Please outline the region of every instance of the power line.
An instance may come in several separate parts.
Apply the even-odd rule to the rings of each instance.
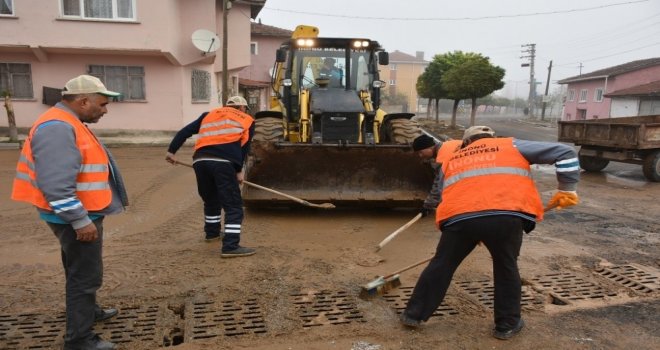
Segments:
[[[588,62],[598,60],[615,56],[639,50],[658,45],[660,45],[660,41],[659,41],[646,46],[639,47],[632,49],[608,55],[593,58],[582,60],[578,62],[565,63],[560,65],[561,66],[566,66],[578,64],[585,62]]]
[[[497,19],[512,18],[559,14],[589,11],[594,10],[618,6],[628,5],[646,2],[651,0],[637,0],[635,1],[630,1],[603,5],[585,8],[540,12],[520,14],[501,15],[474,17],[422,17],[418,18],[406,17],[382,17],[360,16],[343,15],[313,12],[290,10],[266,7],[263,8],[263,10],[310,15],[326,17],[343,18],[367,20],[409,21],[470,21],[492,19]]]

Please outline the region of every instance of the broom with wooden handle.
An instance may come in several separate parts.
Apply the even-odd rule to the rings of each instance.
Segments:
[[[280,192],[276,190],[259,185],[245,180],[241,181],[247,185],[256,188],[273,193],[292,200],[298,203],[306,206],[319,208],[326,209],[331,209],[335,208],[335,204],[329,203],[315,204],[299,198]],[[174,162],[178,164],[192,168],[192,164],[190,164],[176,160]]]
[[[360,293],[360,298],[365,299],[369,299],[383,294],[389,290],[393,289],[401,285],[399,274],[430,261],[432,257],[415,263],[392,273],[385,276],[381,276],[363,286]],[[416,221],[422,216],[420,214],[403,227],[393,233],[398,233]],[[544,213],[558,206],[556,205],[552,205],[544,208]],[[478,245],[482,245],[480,241]]]

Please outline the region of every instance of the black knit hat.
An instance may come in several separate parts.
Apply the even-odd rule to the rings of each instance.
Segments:
[[[412,147],[415,152],[431,147],[435,146],[436,144],[435,140],[431,137],[425,134],[422,134],[413,140]]]

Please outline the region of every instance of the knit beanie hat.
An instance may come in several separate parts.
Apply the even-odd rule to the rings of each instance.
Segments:
[[[422,134],[413,140],[412,147],[415,152],[431,147],[435,146],[436,144],[435,139],[425,134]]]

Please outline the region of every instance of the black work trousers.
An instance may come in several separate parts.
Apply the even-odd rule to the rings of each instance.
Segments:
[[[406,309],[406,314],[413,319],[427,321],[444,299],[454,273],[462,261],[476,246],[480,240],[489,251],[492,258],[494,281],[494,319],[496,327],[503,329],[509,329],[516,325],[520,319],[521,283],[517,262],[522,241],[523,227],[523,219],[515,216],[503,215],[498,215],[469,219],[455,223],[444,228],[434,256],[422,273],[415,287]]]
[[[234,166],[229,161],[211,160],[199,160],[194,163],[194,168],[197,180],[198,192],[204,203],[205,224],[204,229],[207,235],[217,235],[220,230],[220,220],[221,210],[224,210],[225,214],[224,222],[225,226],[224,234],[222,244],[222,251],[225,252],[239,248],[241,228],[243,217],[243,205],[239,185]]]
[[[95,321],[96,301],[96,291],[102,286],[103,269],[102,256],[103,234],[103,217],[93,220],[98,232],[98,239],[92,242],[81,242],[76,239],[76,233],[71,225],[63,224],[47,223],[61,244],[61,257],[66,279],[66,323],[65,344],[72,346],[77,346],[89,341],[94,337],[93,326]]]

